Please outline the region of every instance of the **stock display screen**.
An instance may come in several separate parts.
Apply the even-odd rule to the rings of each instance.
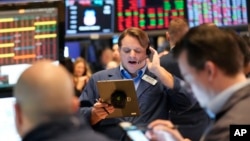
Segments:
[[[153,30],[168,29],[170,20],[176,17],[180,17],[183,18],[185,17],[184,6],[184,0],[126,0],[128,1],[121,0],[117,0],[116,3],[117,3],[116,10],[116,27],[118,32],[122,31],[127,28],[132,27],[139,27],[144,30]]]
[[[47,7],[44,6],[48,3],[41,4],[37,3],[35,4],[39,6],[32,6],[28,7],[29,3],[24,6],[22,4],[10,5],[0,5],[0,88],[4,87],[8,87],[15,84],[20,74],[35,61],[43,59],[49,59],[57,63],[59,59],[59,46],[60,42],[64,42],[64,40],[59,39],[60,35],[58,34],[59,26],[59,9],[56,4],[60,4],[56,2],[54,3],[49,3]]]
[[[203,23],[214,23],[218,26],[220,27],[229,26],[234,26],[247,25],[248,21],[247,12],[247,0],[187,0],[188,19],[190,27],[196,26]]]

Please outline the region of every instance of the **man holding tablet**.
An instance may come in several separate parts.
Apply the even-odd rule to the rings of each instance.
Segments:
[[[122,121],[127,121],[137,126],[146,127],[148,123],[156,119],[168,119],[168,113],[166,109],[169,103],[167,102],[166,95],[170,93],[177,93],[181,95],[184,93],[180,86],[180,80],[174,77],[163,68],[160,66],[158,53],[152,48],[150,48],[150,43],[147,33],[138,28],[133,27],[125,30],[120,36],[118,42],[121,60],[121,63],[119,67],[113,69],[105,70],[95,73],[90,79],[80,97],[80,100],[83,105],[80,110],[81,116],[87,118],[94,129],[107,135],[114,139],[120,140],[124,140],[124,132],[118,128],[118,124]],[[119,80],[123,79],[133,79],[140,111],[140,116],[116,118],[105,118],[111,113],[115,111],[115,108],[109,104],[95,101],[101,97],[97,88],[97,81],[104,80]],[[194,97],[183,96],[183,99],[179,99],[178,102],[182,102],[185,108],[189,108],[195,101]]]

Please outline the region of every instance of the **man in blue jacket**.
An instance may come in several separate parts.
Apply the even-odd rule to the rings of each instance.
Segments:
[[[118,123],[122,121],[128,121],[138,126],[146,127],[148,123],[156,119],[168,119],[167,105],[168,101],[166,97],[169,93],[181,95],[185,94],[184,90],[181,88],[179,79],[174,77],[163,68],[160,66],[159,57],[156,51],[152,48],[150,46],[148,35],[141,29],[132,27],[125,30],[120,36],[118,42],[121,58],[121,63],[119,67],[112,69],[101,71],[94,74],[86,86],[80,97],[81,103],[85,106],[80,109],[80,113],[89,120],[89,122],[95,130],[104,133],[114,139],[123,140],[124,136],[123,132],[119,130]],[[139,103],[139,107],[141,115],[136,117],[110,118],[106,119],[107,116],[114,111],[114,106],[98,102],[95,100],[100,98],[97,88],[96,82],[100,80],[114,80],[116,79],[133,79],[136,92]],[[182,102],[185,108],[189,108],[195,101],[192,96],[183,96],[183,99],[179,99],[178,102]],[[151,59],[147,59],[149,55]],[[172,102],[173,106],[176,102]]]

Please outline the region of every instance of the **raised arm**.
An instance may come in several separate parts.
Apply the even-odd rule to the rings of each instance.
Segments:
[[[197,103],[197,101],[191,93],[185,88],[181,86],[182,80],[177,77],[176,77],[173,75],[160,65],[160,59],[156,50],[152,48],[150,48],[151,52],[151,58],[149,59],[147,59],[147,63],[149,71],[156,75],[161,82],[162,83],[168,88],[168,94],[174,97],[179,100],[174,101],[170,101],[170,102],[173,107],[177,107],[176,106],[184,111],[188,110],[192,107]]]
[[[171,89],[175,88],[174,87],[174,78],[171,73],[170,73],[167,71],[162,67],[161,67],[160,63],[160,59],[158,54],[156,50],[151,47],[150,48],[151,54],[151,58],[149,59],[147,59],[147,63],[149,71],[156,75],[161,82],[167,87]]]

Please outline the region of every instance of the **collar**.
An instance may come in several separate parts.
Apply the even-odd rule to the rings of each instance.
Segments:
[[[207,106],[207,110],[209,115],[214,114],[214,116],[219,113],[222,109],[222,108],[233,94],[235,94],[235,92],[246,86],[250,84],[250,79],[247,79],[247,81],[242,82],[235,84],[224,90],[215,97]]]
[[[127,70],[121,65],[120,64],[120,69],[121,75],[123,79],[133,79],[134,83],[138,84],[139,83],[141,79],[144,74],[147,67],[147,65],[146,65],[141,69],[137,71],[137,76],[133,78]]]

